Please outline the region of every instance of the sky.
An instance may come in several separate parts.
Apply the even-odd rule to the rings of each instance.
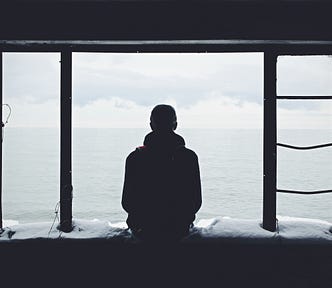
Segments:
[[[263,127],[263,53],[196,53],[156,54],[132,53],[128,54],[114,53],[73,53],[73,127],[108,128],[148,128],[151,109],[157,104],[164,103],[173,105],[176,109],[180,128],[221,128],[258,129]],[[12,108],[12,114],[8,126],[13,127],[59,127],[60,81],[60,53],[4,53],[3,79],[4,103],[8,103]],[[332,95],[332,58],[325,56],[286,56],[278,58],[278,95]],[[278,100],[278,127],[293,129],[319,129],[332,128],[332,101],[293,101]],[[7,115],[6,106],[3,111]]]

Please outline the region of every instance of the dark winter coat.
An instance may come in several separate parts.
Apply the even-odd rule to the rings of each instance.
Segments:
[[[195,213],[199,210],[202,201],[201,194],[201,188],[199,168],[197,155],[192,151],[184,147],[186,146],[183,138],[173,132],[162,133],[158,132],[152,132],[145,137],[144,146],[138,148],[128,156],[126,161],[125,178],[122,199],[122,206],[128,214],[127,223],[130,228],[136,233],[148,237],[153,237],[158,236],[174,238],[181,237],[188,233],[189,228],[195,218]]]

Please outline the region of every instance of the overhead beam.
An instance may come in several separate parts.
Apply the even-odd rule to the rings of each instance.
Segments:
[[[292,41],[288,40],[255,40],[245,39],[239,40],[235,39],[205,40],[131,40],[124,41],[118,40],[96,40],[96,41],[82,40],[0,40],[0,50],[7,52],[58,52],[69,49],[73,52],[104,52],[127,53],[135,53],[139,52],[144,53],[162,52],[173,53],[185,53],[208,52],[213,53],[232,52],[236,53],[257,52],[261,52],[272,49],[278,52],[278,55],[332,55],[332,41],[302,41],[296,40]]]
[[[251,39],[274,40],[278,39],[299,40],[332,40],[332,19],[331,15],[332,1],[217,1],[213,0],[199,1],[175,1],[171,0],[159,1],[84,1],[80,0],[72,1],[11,1],[1,2],[0,33],[0,39],[13,40],[17,39],[44,40],[139,40],[210,39]]]

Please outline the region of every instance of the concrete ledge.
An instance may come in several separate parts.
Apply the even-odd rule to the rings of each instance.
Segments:
[[[107,221],[74,220],[74,230],[69,233],[63,233],[50,223],[18,224],[12,221],[0,238],[0,270],[2,274],[1,284],[13,285],[19,282],[21,287],[59,285],[78,287],[82,286],[95,287],[107,285],[111,287],[262,287],[302,287],[332,287],[330,272],[332,265],[332,242],[331,223],[327,221],[279,216],[278,232],[270,232],[262,229],[258,220],[234,219],[227,217],[221,217],[199,221],[189,236],[181,242],[172,244],[157,240],[150,243],[138,242],[121,223],[113,224]]]

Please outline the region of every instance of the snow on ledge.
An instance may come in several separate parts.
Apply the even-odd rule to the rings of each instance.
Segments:
[[[256,243],[261,240],[265,243],[285,243],[297,241],[295,243],[317,243],[332,244],[332,223],[323,220],[278,216],[278,228],[276,232],[270,232],[263,229],[260,220],[256,220],[236,219],[228,217],[219,217],[211,219],[204,219],[200,220],[196,223],[189,236],[184,239],[183,242],[208,241],[217,241],[224,240]],[[12,220],[4,221],[5,230],[0,237],[0,242],[5,241],[31,239],[101,239],[117,239],[126,242],[137,242],[128,229],[125,222],[117,223],[112,223],[108,221],[73,219],[74,230],[69,233],[64,233],[58,230],[51,222],[47,222],[26,224],[20,224],[16,221]]]

